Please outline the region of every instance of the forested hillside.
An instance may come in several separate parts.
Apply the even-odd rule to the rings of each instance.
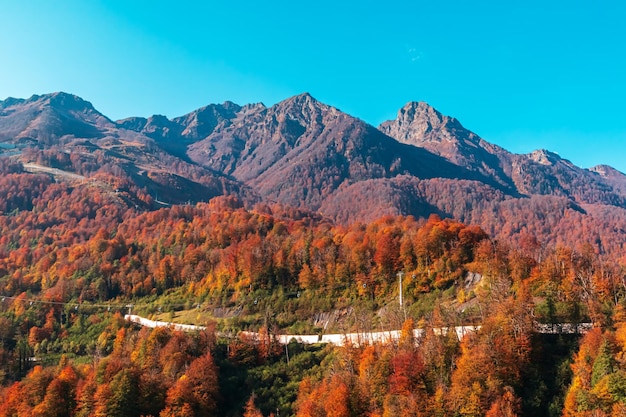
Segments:
[[[626,414],[626,314],[626,175],[604,165],[585,170],[546,150],[518,156],[484,140],[425,103],[407,103],[394,119],[376,128],[304,93],[273,105],[213,104],[172,119],[160,115],[112,121],[78,96],[56,93],[0,102],[0,416],[480,416],[621,416]],[[402,335],[389,343],[329,345],[280,344],[278,335],[389,332],[396,330]],[[203,325],[205,330],[183,333],[170,328],[144,329],[123,319],[130,312],[157,321]],[[464,325],[473,330],[460,339],[447,328]]]
[[[593,234],[585,232],[554,246],[538,240],[532,230],[519,230],[516,241],[494,240],[480,227],[440,217],[384,216],[365,223],[337,224],[315,213],[276,204],[246,205],[236,197],[217,197],[206,203],[179,205],[152,210],[154,202],[145,190],[126,179],[102,172],[81,181],[25,172],[22,165],[1,158],[0,195],[0,311],[0,416],[260,416],[276,415],[323,416],[426,416],[521,415],[528,416],[623,415],[626,398],[624,350],[626,278],[619,258],[602,255]],[[363,346],[279,345],[273,337],[279,334],[386,331],[402,328],[402,336],[396,344]],[[129,309],[150,318],[207,325],[205,332],[183,333],[164,328],[142,329],[122,319]],[[537,324],[594,322],[595,328],[585,335],[536,333]],[[481,327],[461,340],[441,328],[463,324]],[[403,272],[403,306],[398,305],[398,272]],[[425,328],[424,337],[413,339],[412,328]],[[260,339],[246,337],[240,330],[259,331]]]

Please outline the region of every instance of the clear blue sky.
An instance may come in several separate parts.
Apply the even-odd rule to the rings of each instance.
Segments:
[[[426,1],[246,1],[190,1],[4,0],[0,12],[0,99],[59,91],[72,92],[92,102],[97,109],[113,119],[159,113],[173,118],[207,104],[231,100],[241,104],[261,101],[268,105],[306,90],[320,100],[376,125],[391,117],[409,100],[425,101],[462,122],[467,128],[513,152],[529,152],[537,148],[547,148],[585,168],[605,162],[626,173],[626,5],[619,1]]]

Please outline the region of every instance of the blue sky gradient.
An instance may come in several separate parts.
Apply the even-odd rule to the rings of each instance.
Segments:
[[[624,117],[626,90],[626,6],[617,1],[593,2],[572,0],[510,2],[494,1],[336,1],[298,2],[152,1],[6,0],[0,13],[0,99],[61,91],[72,92],[92,102],[97,109],[113,119],[158,114],[175,117],[207,104],[230,100],[240,104],[263,101],[267,106],[306,90],[320,100],[375,125],[394,117],[398,109],[408,101],[426,101],[487,140],[514,152],[523,153],[544,147],[585,168],[604,162],[626,172],[626,126]]]

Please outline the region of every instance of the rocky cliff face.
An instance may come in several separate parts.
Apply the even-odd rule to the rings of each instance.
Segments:
[[[195,163],[232,176],[249,185],[264,197],[292,205],[318,209],[321,203],[339,188],[362,180],[391,177],[401,174],[429,177],[434,176],[466,175],[466,171],[421,148],[402,144],[385,135],[373,127],[334,108],[319,102],[307,93],[283,101],[269,108],[257,108],[233,120],[230,124],[219,127],[208,137],[191,145],[188,154]]]
[[[397,119],[382,123],[378,129],[401,142],[424,148],[470,171],[479,172],[491,181],[491,185],[500,186],[502,190],[513,195],[525,196],[540,195],[551,195],[567,197],[578,203],[607,204],[626,207],[623,191],[615,187],[617,183],[599,177],[591,171],[577,167],[570,162],[547,150],[538,150],[526,155],[513,154],[496,145],[490,143],[464,128],[459,121],[453,118],[443,115],[424,102],[412,102],[399,109]]]
[[[484,140],[472,132],[464,128],[457,119],[443,115],[434,108],[423,102],[411,102],[400,108],[396,119],[382,123],[379,127],[381,131],[403,143],[421,147],[445,158],[456,165],[462,166],[471,171],[477,172],[490,179],[496,184],[514,193],[515,187],[511,181],[510,174],[511,154],[503,149]]]

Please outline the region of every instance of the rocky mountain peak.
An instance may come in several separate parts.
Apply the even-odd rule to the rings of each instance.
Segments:
[[[479,173],[509,190],[515,188],[505,170],[509,156],[508,152],[484,141],[478,136],[461,125],[457,119],[444,115],[425,102],[409,102],[398,111],[396,119],[384,122],[379,126],[379,130],[400,142],[425,149],[471,171]]]
[[[152,116],[148,119],[148,120],[150,124],[159,125],[165,125],[171,122],[170,121],[165,115],[164,115],[156,114]]]
[[[402,142],[419,146],[425,142],[442,142],[445,138],[449,137],[452,131],[464,129],[456,119],[444,115],[428,104],[424,102],[409,102],[400,109],[395,120],[390,120],[381,124],[379,128],[382,132]]]
[[[146,125],[149,120],[143,117],[130,117],[128,118],[122,119],[115,122],[118,127],[138,132],[142,131]]]
[[[317,101],[311,94],[307,92],[303,92],[303,93],[293,96],[285,100],[287,102],[299,103],[303,104],[306,103],[317,102]]]
[[[12,97],[8,97],[4,100],[0,100],[0,108],[4,108],[12,106],[23,103],[26,100]]]
[[[287,99],[277,104],[272,108],[279,116],[284,118],[298,121],[303,125],[313,124],[320,122],[324,114],[332,108],[318,101],[308,93],[303,93]]]
[[[245,105],[241,108],[242,112],[247,112],[261,110],[266,108],[266,107],[263,103],[259,102],[260,103],[255,103],[247,104]]]
[[[625,177],[625,174],[614,168],[608,165],[601,164],[593,167],[589,168],[589,171],[596,173],[603,177],[608,178],[621,177]]]
[[[78,96],[63,92],[57,92],[53,93],[40,96],[35,96],[31,97],[31,100],[36,97],[39,102],[44,105],[49,105],[59,110],[91,112],[95,110],[92,104]]]
[[[58,120],[62,124],[67,122],[72,123],[76,122],[96,125],[100,127],[105,127],[110,128],[114,127],[114,123],[107,117],[94,108],[91,102],[87,101],[76,95],[63,92],[57,92],[40,96],[33,96],[26,102],[31,104],[33,109],[39,109],[46,113],[51,117]]]
[[[174,122],[180,125],[183,129],[181,134],[185,139],[194,141],[202,139],[211,134],[216,128],[222,124],[228,124],[230,120],[234,119],[241,110],[242,107],[230,101],[227,101],[222,104],[211,104],[180,117],[173,119]]]
[[[544,149],[540,149],[534,151],[527,155],[530,159],[539,164],[549,166],[553,165],[558,162],[562,160],[560,156],[557,154]]]
[[[437,125],[442,123],[445,117],[438,111],[427,103],[420,101],[418,102],[412,101],[403,106],[398,112],[397,120],[406,123],[420,122],[421,121],[429,123],[433,125]]]
[[[75,95],[61,92],[42,95],[34,95],[26,100],[20,100],[14,99],[9,101],[9,105],[3,105],[3,110],[0,114],[0,129],[5,137],[13,141],[23,138],[39,142],[43,141],[47,144],[56,143],[59,138],[69,135],[79,138],[95,138],[104,136],[105,132],[116,127],[108,118],[97,111],[91,103]]]
[[[231,101],[226,101],[220,106],[224,109],[228,111],[238,112],[241,108],[239,105]]]

